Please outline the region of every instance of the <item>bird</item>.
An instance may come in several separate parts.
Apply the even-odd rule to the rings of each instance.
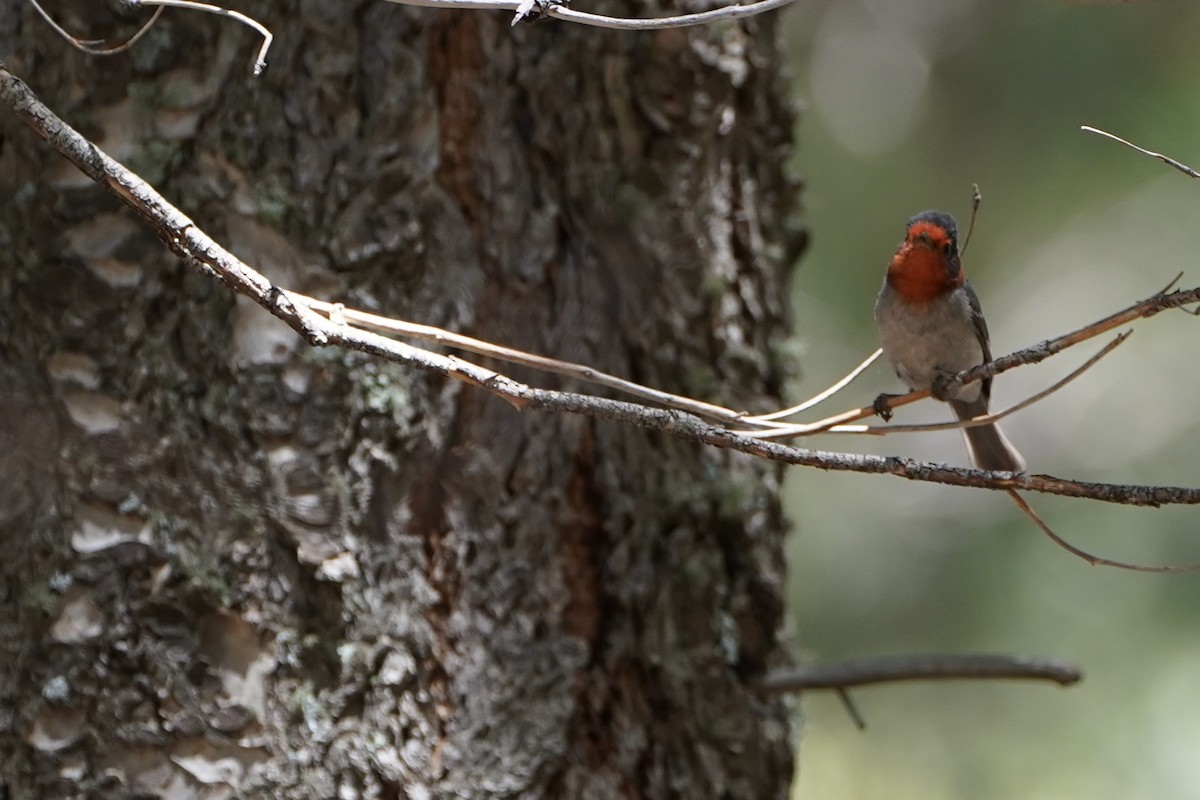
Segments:
[[[967,420],[988,413],[991,385],[990,378],[946,389],[943,382],[953,374],[991,361],[988,330],[978,298],[963,273],[958,246],[956,222],[951,214],[930,210],[919,213],[907,221],[905,238],[891,259],[874,307],[874,319],[879,331],[882,351],[902,382],[912,390],[929,390],[937,399],[947,401],[959,420]],[[978,469],[1020,473],[1026,468],[1024,459],[995,423],[963,428],[970,457]],[[886,403],[887,395],[881,395],[875,406],[887,420],[890,416]]]

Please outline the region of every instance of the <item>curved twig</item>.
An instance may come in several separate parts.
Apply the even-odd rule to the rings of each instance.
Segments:
[[[28,0],[35,10],[50,27],[73,47],[87,54],[97,56],[106,56],[118,54],[128,49],[147,33],[163,12],[162,7],[157,8],[140,29],[119,45],[105,48],[94,47],[103,40],[82,40],[71,34],[56,22],[37,0]]]
[[[127,0],[132,6],[168,6],[198,11],[230,17],[256,30],[262,36],[263,41],[258,51],[253,69],[253,75],[260,76],[265,70],[267,65],[266,58],[273,39],[271,32],[264,26],[252,18],[239,12],[196,0]]]
[[[1192,178],[1200,178],[1200,172],[1164,154],[1143,148],[1109,132],[1091,126],[1083,125],[1080,129],[1085,132],[1096,134],[1118,142],[1136,151],[1161,161]]]
[[[1109,559],[1087,552],[1068,542],[1054,532],[1015,490],[1009,489],[1008,493],[1021,510],[1027,515],[1044,534],[1060,547],[1094,566],[1107,566],[1129,571],[1149,573],[1183,573],[1200,571],[1200,564],[1182,565],[1143,565]]]
[[[763,423],[777,420],[800,413],[817,405],[838,392],[854,380],[880,357],[882,349],[877,350],[845,376],[825,390],[803,402],[788,408],[765,414],[745,417],[738,421],[749,423]]]

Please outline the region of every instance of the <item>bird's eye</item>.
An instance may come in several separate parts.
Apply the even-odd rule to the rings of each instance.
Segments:
[[[953,255],[953,242],[948,241],[943,244],[942,248],[945,255],[949,256]]]

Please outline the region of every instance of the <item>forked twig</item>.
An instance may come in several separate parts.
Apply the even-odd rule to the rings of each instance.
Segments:
[[[879,657],[805,666],[770,673],[758,684],[759,691],[768,694],[793,693],[815,690],[830,690],[834,692],[857,728],[863,731],[866,727],[865,719],[850,693],[849,689],[895,682],[960,680],[1036,680],[1052,682],[1064,687],[1070,686],[1082,680],[1082,672],[1075,665],[1056,659],[1041,659],[1003,654],[970,654],[956,655],[926,654],[914,656]]]
[[[807,666],[771,673],[759,685],[760,690],[767,693],[798,692],[817,689],[846,689],[891,682],[970,679],[987,680],[1005,679],[1050,681],[1067,687],[1081,680],[1082,674],[1078,668],[1064,661],[999,654],[966,654],[962,655],[925,655],[858,659],[828,664]]]

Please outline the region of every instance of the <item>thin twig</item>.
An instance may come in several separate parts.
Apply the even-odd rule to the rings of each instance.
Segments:
[[[265,70],[267,65],[266,58],[273,39],[271,32],[263,25],[245,14],[218,6],[193,0],[126,0],[133,7],[150,5],[155,6],[168,6],[227,16],[240,22],[254,29],[263,37],[263,41],[259,49],[253,69],[254,76],[260,76]]]
[[[793,423],[784,428],[779,428],[773,431],[736,430],[737,434],[766,439],[791,438],[812,435],[840,428],[853,421],[876,416],[877,412],[874,406],[864,406],[845,411],[823,419],[809,423]],[[888,397],[887,408],[892,409],[913,403],[931,396],[930,390],[915,390],[907,394]]]
[[[978,184],[972,184],[972,192],[971,213],[967,232],[962,246],[959,253],[960,257],[965,257],[966,252],[971,240],[973,232],[975,228],[977,216],[982,200],[982,196]]]
[[[820,393],[797,405],[767,414],[750,416],[730,421],[738,421],[748,423],[759,423],[770,422],[800,413],[822,402],[838,392],[854,380],[872,364],[876,361],[882,353],[882,349],[877,349],[870,356],[844,377]]]
[[[1183,573],[1200,571],[1200,564],[1169,566],[1142,565],[1114,560],[1092,554],[1073,545],[1056,534],[1015,490],[1009,489],[1008,493],[1021,510],[1032,520],[1042,532],[1061,548],[1093,565],[1108,566],[1130,571],[1150,573]]]
[[[609,29],[630,30],[656,30],[694,26],[724,20],[738,19],[756,15],[788,5],[795,0],[760,0],[746,5],[734,5],[699,13],[660,18],[640,19],[613,17],[578,11],[559,5],[549,5],[544,10],[545,15],[560,20]],[[515,12],[514,24],[523,17],[522,0],[388,0],[402,5],[469,10],[506,10]]]
[[[1099,135],[1120,143],[1136,151],[1161,161],[1192,178],[1200,178],[1200,173],[1188,166],[1164,154],[1145,149],[1109,132],[1090,126],[1085,125],[1080,127],[1082,131]]]
[[[1074,331],[1040,343],[955,375],[946,384],[946,389],[994,376],[1019,366],[1039,363],[1068,348],[1138,319],[1150,318],[1164,311],[1178,309],[1200,302],[1200,288],[1169,292],[1165,289],[1095,322]]]
[[[118,54],[125,51],[138,41],[149,30],[162,14],[163,9],[158,7],[140,29],[122,43],[111,47],[104,48],[94,47],[104,40],[82,40],[69,33],[53,19],[49,13],[45,11],[37,0],[29,0],[30,4],[49,26],[72,46],[85,53],[96,56],[108,56]]]
[[[423,340],[558,374],[614,389],[658,404],[683,410],[705,417],[731,423],[746,419],[745,414],[713,404],[647,387],[609,374],[585,365],[546,357],[476,339],[435,327],[402,321],[348,308],[341,304],[329,303],[294,292],[289,292],[296,301],[305,303],[314,310],[331,317],[336,311],[344,322],[361,328]]]
[[[1056,659],[1043,659],[1002,654],[967,654],[963,655],[922,655],[858,659],[828,664],[808,666],[771,673],[758,686],[764,693],[787,693],[811,690],[842,690],[876,684],[907,681],[974,680],[1045,680],[1069,687],[1082,679],[1082,672],[1072,664]]]
[[[844,709],[858,730],[862,731],[866,730],[867,725],[865,719],[857,705],[846,688],[837,686],[834,690],[842,704]]]
[[[476,386],[506,400],[517,409],[539,409],[609,420],[662,432],[678,438],[790,464],[840,471],[893,475],[916,481],[999,490],[1018,489],[1132,505],[1200,504],[1200,488],[1125,485],[1068,480],[1047,475],[1015,474],[960,468],[902,458],[819,451],[750,438],[705,422],[694,414],[570,392],[538,389],[454,356],[442,355],[327,319],[297,297],[280,288],[218,244],[146,182],[100,150],[50,111],[21,80],[0,65],[0,103],[6,104],[62,155],[150,223],[172,252],[206,276],[215,277],[268,310],[300,333],[311,346],[340,346],[443,375]],[[1155,299],[1156,309],[1143,308],[1137,316],[1147,316],[1163,309],[1197,301],[1199,288]]]
[[[1084,363],[1064,377],[1048,387],[999,412],[986,414],[970,419],[927,424],[858,426],[844,425],[827,429],[831,433],[851,433],[875,435],[885,435],[893,433],[909,433],[951,430],[992,424],[1028,407],[1054,393],[1076,379],[1129,338],[1133,331],[1127,331],[1118,335]],[[752,432],[747,435],[777,437],[777,432]]]

